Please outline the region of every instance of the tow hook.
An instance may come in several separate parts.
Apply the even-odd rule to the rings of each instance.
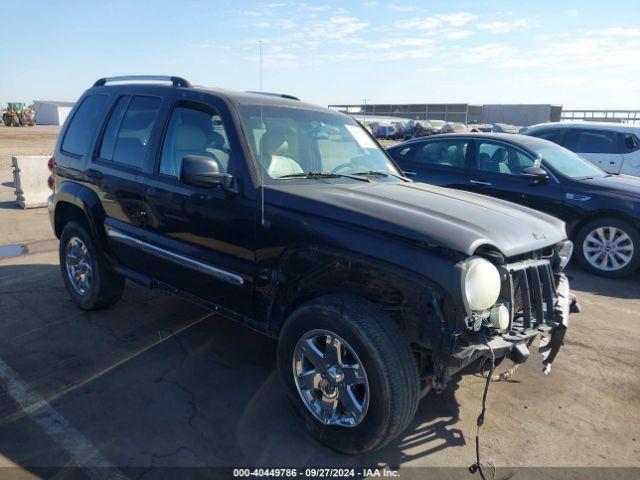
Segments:
[[[513,361],[516,364],[520,364],[525,363],[528,359],[530,355],[529,350],[525,342],[521,342],[514,344],[509,355],[509,359]]]

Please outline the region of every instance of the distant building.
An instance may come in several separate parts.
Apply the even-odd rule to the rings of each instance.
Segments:
[[[562,105],[540,104],[477,104],[457,103],[455,104],[387,104],[329,105],[329,107],[355,116],[362,115],[397,117],[418,120],[430,119],[464,123],[504,123],[525,126],[553,121],[560,121]]]
[[[35,116],[35,123],[39,125],[62,125],[74,105],[74,102],[53,101],[35,100],[34,102]]]

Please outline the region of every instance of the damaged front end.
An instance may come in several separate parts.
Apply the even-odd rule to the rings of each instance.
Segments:
[[[535,252],[528,258],[511,259],[508,263],[498,254],[493,253],[480,257],[484,262],[493,264],[499,275],[499,296],[490,308],[474,309],[474,302],[481,305],[483,298],[479,296],[467,295],[470,300],[466,303],[467,312],[465,327],[449,332],[449,338],[443,339],[445,346],[434,359],[435,389],[441,392],[454,374],[490,356],[498,360],[509,358],[516,364],[525,363],[529,357],[529,350],[537,338],[540,342],[539,348],[542,355],[544,373],[549,374],[554,360],[562,344],[569,321],[570,314],[579,312],[580,308],[569,287],[569,280],[562,271],[571,254],[570,242],[564,242],[548,251]],[[484,275],[484,289],[490,289],[491,275]],[[463,279],[469,269],[463,268]],[[472,262],[473,258],[466,262],[465,267]]]

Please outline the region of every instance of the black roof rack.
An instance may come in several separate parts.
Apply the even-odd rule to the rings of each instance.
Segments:
[[[268,92],[248,91],[246,93],[265,95],[278,97],[288,99],[299,101],[301,100],[297,97],[289,94],[284,94]]]
[[[174,87],[181,87],[190,88],[191,84],[186,80],[180,77],[173,76],[151,75],[130,75],[126,76],[105,77],[99,79],[94,83],[93,87],[103,86],[107,83],[112,82],[141,81],[160,81],[171,82]]]

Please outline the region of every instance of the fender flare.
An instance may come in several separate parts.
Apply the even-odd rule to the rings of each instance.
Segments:
[[[92,234],[103,247],[107,248],[108,244],[105,230],[103,227],[106,217],[106,213],[97,194],[89,188],[83,185],[73,182],[62,182],[55,195],[56,200],[54,210],[54,225],[57,225],[56,216],[61,203],[68,203],[82,210],[86,219]]]

